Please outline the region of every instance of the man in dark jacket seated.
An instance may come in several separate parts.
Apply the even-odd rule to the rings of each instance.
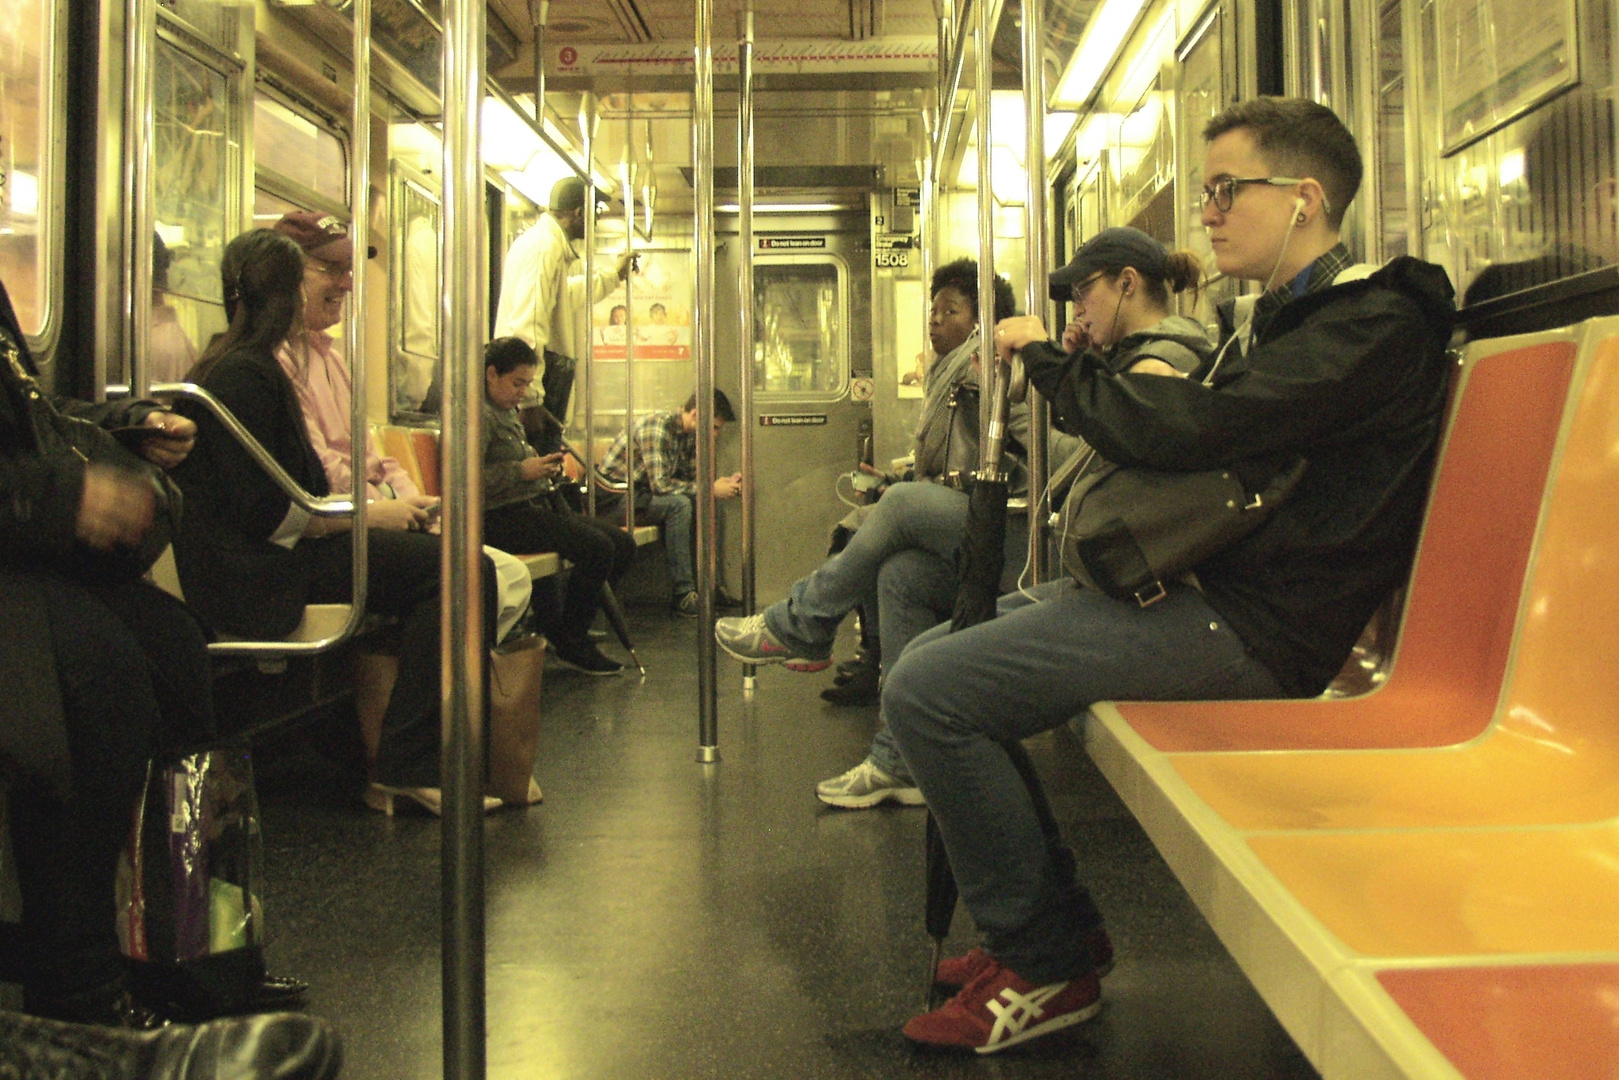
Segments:
[[[1111,962],[1111,946],[1088,896],[1054,864],[1029,793],[1002,744],[1056,727],[1100,700],[1241,699],[1316,696],[1329,683],[1379,602],[1407,575],[1422,516],[1442,415],[1453,308],[1451,287],[1442,269],[1404,256],[1374,273],[1351,267],[1338,230],[1363,171],[1354,138],[1328,109],[1305,100],[1261,98],[1237,105],[1207,124],[1202,218],[1223,274],[1262,283],[1265,291],[1221,312],[1223,335],[1212,383],[1106,372],[1083,356],[1071,359],[1049,346],[1038,319],[1009,319],[996,330],[1003,356],[1020,349],[1030,380],[1051,402],[1053,421],[1119,465],[1179,471],[1231,468],[1258,490],[1271,474],[1305,460],[1303,479],[1263,526],[1194,567],[1196,583],[1172,582],[1163,598],[1143,605],[1061,580],[1002,598],[999,618],[951,635],[943,626],[916,639],[889,674],[881,699],[884,716],[940,828],[963,896],[984,946],[940,965],[935,981],[962,989],[946,1006],[911,1020],[904,1034],[915,1043],[993,1051],[1088,1020],[1100,1007],[1099,970]]]

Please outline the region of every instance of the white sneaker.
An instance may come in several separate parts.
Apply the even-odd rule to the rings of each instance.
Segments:
[[[891,800],[906,806],[921,806],[926,804],[921,792],[913,783],[896,778],[888,774],[868,758],[844,774],[821,782],[817,785],[816,794],[821,801],[830,805],[850,809],[864,809]]]

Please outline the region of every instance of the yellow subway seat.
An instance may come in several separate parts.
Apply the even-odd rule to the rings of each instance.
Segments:
[[[1248,837],[1248,844],[1261,861],[1315,918],[1353,951],[1372,958],[1425,958],[1512,954],[1567,956],[1571,954],[1619,954],[1619,823],[1498,830],[1425,830],[1409,832],[1279,834]]]

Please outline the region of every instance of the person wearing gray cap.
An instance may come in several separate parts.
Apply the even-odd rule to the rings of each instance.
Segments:
[[[512,243],[503,262],[502,277],[493,338],[516,336],[531,345],[542,360],[533,385],[540,386],[548,363],[556,363],[555,357],[578,358],[586,341],[585,319],[592,304],[606,297],[633,269],[633,254],[627,245],[614,266],[598,271],[588,288],[582,270],[573,269],[580,256],[573,244],[585,236],[585,213],[595,211],[594,205],[587,206],[585,181],[571,176],[558,181],[552,189],[547,213]],[[532,441],[540,402],[536,393],[530,400],[524,420]]]
[[[1196,369],[1211,351],[1206,330],[1192,318],[1171,314],[1171,295],[1191,291],[1195,298],[1202,276],[1197,256],[1185,251],[1170,252],[1150,235],[1129,226],[1105,229],[1083,244],[1069,264],[1049,275],[1052,300],[1073,305],[1073,317],[1062,339],[1062,352],[1071,353],[1083,346],[1102,356],[1108,371],[1186,376]],[[1045,338],[1044,328],[1037,317],[1020,316],[997,328],[1014,337],[1021,331],[1032,342]]]

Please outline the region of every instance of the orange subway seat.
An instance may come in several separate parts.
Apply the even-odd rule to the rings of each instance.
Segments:
[[[1586,963],[1388,970],[1377,973],[1378,982],[1422,1032],[1470,1080],[1608,1080],[1619,1075],[1619,963]]]
[[[382,453],[397,460],[402,468],[415,484],[418,490],[426,493],[425,479],[416,455],[409,429],[391,426],[380,427],[380,436],[379,441]]]
[[[436,497],[441,495],[438,432],[430,429],[409,429],[409,439],[414,458],[417,463],[420,478],[419,482],[423,494]]]

